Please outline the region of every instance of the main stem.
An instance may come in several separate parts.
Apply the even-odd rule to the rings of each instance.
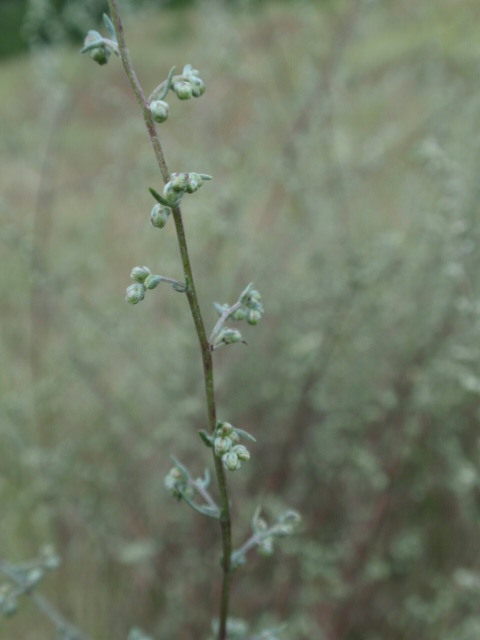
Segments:
[[[200,346],[203,365],[208,418],[211,432],[216,429],[216,408],[212,354],[207,337],[195,287],[181,211],[180,207],[173,207],[172,211],[185,278],[188,288],[186,293]],[[220,604],[218,640],[227,640],[227,622],[229,606],[232,543],[230,510],[225,472],[220,459],[214,455],[214,464],[220,496],[220,521],[223,555],[222,561],[223,579]],[[115,29],[121,59],[133,91],[142,110],[146,126],[164,183],[168,182],[170,175],[161,144],[148,104],[135,72],[126,44],[117,0],[108,0],[111,16]]]

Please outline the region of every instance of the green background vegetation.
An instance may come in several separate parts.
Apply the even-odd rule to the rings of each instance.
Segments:
[[[214,1],[181,13],[144,8],[126,21],[127,36],[140,78],[147,91],[164,78],[170,66],[192,63],[207,81],[207,93],[200,101],[171,102],[171,118],[161,129],[171,170],[199,170],[215,177],[183,207],[197,284],[207,319],[216,321],[210,301],[232,302],[250,279],[262,293],[267,311],[261,325],[245,335],[250,345],[220,350],[216,356],[220,416],[257,435],[251,462],[231,479],[237,546],[247,537],[249,518],[259,503],[272,515],[289,506],[304,514],[303,530],[268,559],[254,559],[235,577],[232,613],[257,625],[289,621],[286,638],[306,640],[478,640],[480,629],[479,499],[480,289],[480,7],[476,1],[339,2],[264,3],[254,14],[246,9],[232,12]],[[67,616],[94,638],[123,638],[135,623],[157,638],[205,639],[217,600],[219,543],[216,525],[168,498],[162,484],[173,453],[200,475],[211,460],[195,432],[205,426],[200,358],[185,298],[161,287],[135,308],[122,299],[131,267],[141,263],[166,276],[181,276],[172,224],[161,232],[150,227],[148,186],[160,186],[146,135],[119,63],[100,68],[68,46],[40,50],[32,34],[33,54],[3,61],[0,77],[1,359],[0,481],[2,557],[15,562],[36,555],[42,544],[54,543],[64,563],[40,588]],[[0,639],[47,640],[53,636],[49,625],[27,600],[16,618],[0,622]]]

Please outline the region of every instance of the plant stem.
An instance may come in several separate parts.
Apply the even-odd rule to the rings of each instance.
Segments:
[[[216,407],[212,356],[195,288],[193,274],[191,267],[181,209],[177,206],[171,209],[175,225],[179,249],[184,270],[185,280],[189,285],[186,293],[200,346],[203,365],[208,421],[212,434],[216,427]],[[111,16],[115,29],[121,60],[136,98],[142,110],[146,126],[154,152],[164,183],[169,181],[169,172],[157,130],[144,94],[135,72],[126,44],[117,0],[108,0]],[[222,564],[223,578],[220,606],[218,640],[226,640],[226,628],[229,606],[232,543],[230,510],[225,472],[220,459],[213,453],[216,476],[220,495],[220,520],[223,554]]]

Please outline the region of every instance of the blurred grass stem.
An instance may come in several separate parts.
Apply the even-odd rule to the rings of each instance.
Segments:
[[[216,427],[216,408],[212,356],[194,284],[193,274],[189,257],[181,210],[178,206],[172,208],[178,243],[184,271],[185,281],[189,285],[186,293],[198,338],[200,344],[204,373],[205,390],[210,430],[212,434]],[[170,175],[156,127],[150,111],[149,106],[137,77],[127,48],[117,0],[108,0],[111,17],[114,25],[121,60],[133,91],[142,111],[147,129],[164,183],[169,181]],[[231,536],[231,520],[225,472],[220,459],[213,454],[216,475],[220,496],[220,520],[223,554],[222,564],[223,572],[223,579],[220,604],[218,640],[225,640],[229,603],[232,543]]]

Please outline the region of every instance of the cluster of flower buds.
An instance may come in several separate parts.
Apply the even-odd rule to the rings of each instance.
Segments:
[[[262,317],[264,309],[259,292],[253,288],[253,283],[250,283],[241,294],[238,300],[234,305],[214,303],[214,307],[220,317],[212,332],[210,339],[211,350],[213,350],[224,344],[231,344],[239,342],[245,343],[239,330],[223,326],[228,319],[239,321],[245,320],[251,325],[256,325]]]
[[[166,223],[169,213],[166,209],[170,209],[179,205],[180,201],[185,193],[194,193],[202,186],[204,181],[213,179],[211,175],[194,172],[179,172],[170,174],[168,182],[164,186],[162,195],[152,188],[149,189],[151,194],[164,209],[152,209],[151,219],[154,226],[161,228]]]
[[[17,612],[19,596],[26,594],[30,594],[33,589],[43,578],[46,571],[51,571],[57,568],[61,563],[52,546],[48,545],[43,548],[38,557],[30,561],[17,565],[11,565],[4,563],[4,568],[5,572],[11,580],[12,584],[5,583],[0,586],[0,615],[7,617],[11,617]]]
[[[163,196],[169,206],[177,206],[184,194],[187,193],[191,194],[198,190],[202,185],[205,180],[212,180],[211,176],[194,172],[181,172],[179,173],[172,173],[169,180],[164,187],[163,192]]]
[[[238,302],[232,307],[227,303],[222,305],[218,303],[214,303],[214,307],[220,317],[230,309],[232,309],[227,318],[237,321],[246,320],[248,324],[253,325],[258,324],[262,317],[264,312],[264,308],[261,302],[261,296],[259,292],[253,288],[253,283],[250,283],[242,293],[239,298]]]
[[[261,555],[266,557],[273,554],[273,542],[275,537],[286,537],[293,534],[295,530],[301,522],[301,516],[295,511],[289,510],[280,515],[276,523],[269,526],[265,520],[260,517],[260,510],[257,510],[252,520],[252,528],[254,536],[257,540],[256,544],[257,552]]]
[[[146,291],[154,289],[163,281],[171,284],[173,289],[178,292],[183,293],[187,290],[187,285],[174,279],[154,274],[152,274],[149,268],[145,266],[137,266],[132,269],[131,273],[131,277],[134,282],[126,290],[125,300],[131,304],[136,304],[144,299]]]
[[[215,455],[221,459],[225,468],[230,471],[235,471],[241,467],[242,463],[250,459],[250,454],[246,446],[239,444],[241,435],[252,441],[256,441],[250,434],[234,427],[230,423],[223,421],[217,421],[216,428],[213,437],[213,446]]]
[[[183,100],[187,100],[193,97],[197,98],[201,96],[205,93],[205,83],[199,76],[199,71],[195,69],[194,70],[190,64],[186,64],[184,68],[182,74],[174,77],[172,84],[172,89],[179,99]]]

